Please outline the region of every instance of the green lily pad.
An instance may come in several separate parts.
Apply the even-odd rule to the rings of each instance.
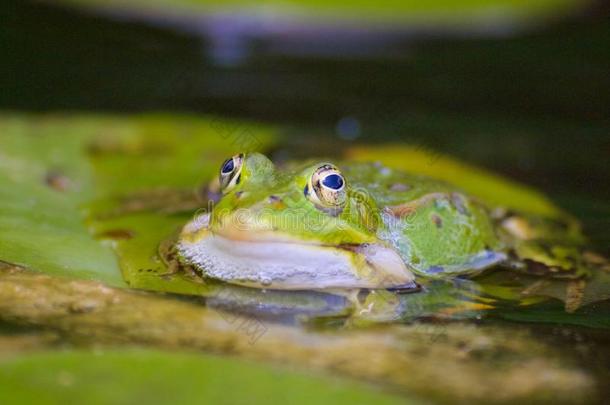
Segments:
[[[114,286],[130,285],[138,288],[199,294],[204,287],[180,277],[165,279],[159,276],[166,271],[157,255],[158,243],[168,238],[198,209],[206,204],[197,198],[198,189],[213,177],[223,159],[238,151],[259,150],[270,144],[274,137],[272,129],[248,123],[170,115],[145,115],[126,118],[94,116],[49,116],[5,115],[0,122],[0,260],[46,273],[101,281]]]
[[[129,132],[122,128],[111,132],[111,136],[97,139],[92,156],[94,175],[98,185],[97,198],[87,205],[88,219],[91,228],[100,238],[111,241],[118,256],[124,278],[130,286],[142,289],[201,295],[209,288],[203,284],[190,281],[179,274],[165,277],[168,270],[157,253],[160,243],[172,237],[198,210],[207,208],[207,201],[198,196],[201,189],[215,176],[222,161],[236,152],[262,150],[274,141],[274,130],[256,124],[210,119],[203,119],[188,117],[148,116],[132,122]]]
[[[313,19],[330,18],[341,21],[351,21],[428,24],[433,23],[439,24],[472,23],[478,21],[484,21],[498,15],[508,18],[521,19],[566,13],[584,6],[586,2],[579,0],[497,0],[492,2],[481,0],[463,0],[459,1],[437,0],[425,2],[386,0],[378,2],[335,0],[331,1],[313,0],[276,0],[259,3],[246,0],[233,0],[222,2],[215,2],[208,0],[183,0],[171,2],[166,0],[147,1],[139,0],[132,0],[128,2],[91,0],[64,0],[65,3],[81,6],[136,10],[178,11],[194,13],[230,13],[241,12],[250,14],[272,12],[276,15],[284,15],[293,19],[297,18],[308,21]]]
[[[208,403],[213,404],[258,404],[279,403],[302,404],[329,403],[343,404],[366,403],[387,404],[416,403],[404,398],[384,393],[369,386],[338,378],[312,375],[250,362],[199,354],[173,353],[154,350],[113,350],[101,352],[76,351],[56,352],[45,352],[22,356],[0,362],[0,386],[11,388],[0,390],[0,404],[64,404],[68,403],[111,404],[127,403],[170,404]]]
[[[87,144],[97,132],[103,121],[85,118],[66,120],[50,117],[14,116],[2,116],[0,120],[0,260],[48,273],[102,281],[115,286],[124,285],[115,257],[109,247],[101,244],[92,237],[84,224],[80,205],[94,194],[92,168],[83,151]]]

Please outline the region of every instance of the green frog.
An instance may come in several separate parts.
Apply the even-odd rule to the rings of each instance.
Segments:
[[[475,277],[486,269],[495,268],[514,270],[531,274],[573,279],[585,277],[589,271],[582,252],[583,239],[577,222],[568,216],[550,217],[512,210],[470,195],[454,185],[428,177],[391,168],[378,163],[311,161],[277,168],[271,160],[259,153],[240,153],[222,162],[216,184],[220,196],[212,209],[197,215],[183,228],[176,246],[179,260],[207,277],[242,286],[286,290],[361,289],[417,289],[419,279]]]

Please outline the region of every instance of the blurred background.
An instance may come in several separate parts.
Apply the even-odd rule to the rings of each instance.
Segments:
[[[4,1],[0,5],[0,48],[3,54],[0,66],[0,108],[7,110],[116,112],[169,111],[252,119],[283,125],[285,140],[299,146],[288,154],[327,154],[350,143],[392,141],[425,146],[484,166],[540,188],[582,219],[599,250],[610,245],[606,230],[610,225],[610,168],[610,7],[607,2],[579,0],[436,0],[428,2],[381,0],[374,2],[279,0],[256,2],[241,0],[215,3],[204,0],[106,1],[89,0],[43,1]]]

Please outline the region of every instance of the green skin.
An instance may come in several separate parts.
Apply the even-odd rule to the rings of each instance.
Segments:
[[[197,218],[185,227],[178,243],[181,260],[201,271],[204,275],[247,286],[283,289],[303,289],[355,287],[399,287],[411,281],[412,277],[395,276],[402,270],[387,271],[367,254],[361,252],[372,246],[387,252],[395,252],[408,272],[419,277],[443,277],[459,275],[474,275],[491,266],[502,266],[537,274],[549,274],[571,278],[582,276],[587,271],[580,258],[580,245],[582,241],[577,224],[505,212],[501,207],[491,207],[448,184],[425,177],[406,173],[371,163],[344,163],[337,165],[345,180],[346,199],[339,209],[328,209],[313,202],[307,195],[307,187],[312,175],[323,163],[296,165],[286,170],[278,170],[270,160],[258,153],[245,154],[238,182],[219,199],[204,227]],[[215,262],[215,271],[209,271],[205,257],[209,251],[202,247],[202,241],[209,241],[211,236],[221,236],[224,240],[261,244],[255,246],[306,246],[314,268],[317,252],[332,252],[350,262],[349,270],[359,279],[367,278],[366,284],[352,286],[349,282],[325,283],[296,281],[273,274],[266,281],[264,267],[256,277],[239,278],[234,269],[224,274],[222,266],[231,267],[230,260]],[[274,268],[274,254],[269,254],[269,269]],[[272,245],[278,241],[291,244]]]

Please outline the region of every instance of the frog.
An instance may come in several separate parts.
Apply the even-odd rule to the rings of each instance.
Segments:
[[[278,167],[262,153],[237,153],[221,163],[218,176],[209,188],[215,198],[211,207],[196,214],[181,230],[175,248],[179,261],[205,277],[240,286],[277,290],[384,289],[399,291],[416,291],[423,280],[438,279],[474,278],[490,269],[522,272],[532,275],[571,280],[585,278],[591,273],[583,254],[584,238],[577,221],[568,215],[550,218],[491,204],[476,196],[470,195],[455,185],[416,173],[407,172],[374,162],[335,162],[311,159]]]

